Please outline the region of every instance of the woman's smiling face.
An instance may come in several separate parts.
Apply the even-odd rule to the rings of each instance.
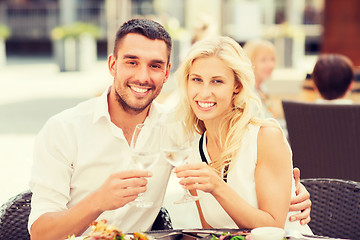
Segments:
[[[235,78],[233,70],[227,66],[222,60],[217,57],[214,56],[210,57],[204,57],[196,59],[192,64],[190,68],[189,73],[187,93],[191,108],[199,119],[205,122],[211,121],[220,122],[227,112],[228,113],[233,107],[232,99],[234,93],[238,93],[240,90],[237,83],[235,86]]]

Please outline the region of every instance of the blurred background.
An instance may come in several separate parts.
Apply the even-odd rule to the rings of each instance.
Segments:
[[[31,163],[32,147],[35,136],[49,117],[86,99],[101,94],[112,80],[107,70],[107,55],[112,52],[115,33],[117,29],[124,21],[136,16],[152,18],[163,24],[172,36],[174,45],[171,62],[174,71],[192,42],[202,35],[225,35],[233,37],[241,45],[254,38],[263,38],[272,42],[276,47],[277,61],[275,69],[266,85],[275,116],[280,120],[283,116],[280,100],[287,99],[314,101],[316,97],[309,75],[320,53],[339,53],[348,56],[355,65],[356,78],[351,97],[356,103],[360,101],[358,93],[360,90],[358,68],[360,64],[360,14],[360,1],[356,0],[168,0],[0,0],[0,187],[0,204],[21,191],[27,189]],[[158,100],[162,103],[176,88],[175,82],[170,80],[166,84]]]

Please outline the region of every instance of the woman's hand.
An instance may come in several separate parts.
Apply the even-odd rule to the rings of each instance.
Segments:
[[[177,177],[181,178],[180,183],[183,187],[189,190],[201,190],[205,192],[212,193],[220,186],[225,183],[217,173],[210,167],[204,163],[198,163],[194,164],[188,164],[174,168],[174,172],[177,176]]]
[[[296,196],[291,199],[289,211],[301,211],[301,213],[290,216],[290,221],[295,221],[300,220],[301,225],[304,225],[310,222],[311,218],[310,219],[311,204],[310,195],[304,185],[300,183],[300,171],[298,168],[294,168],[293,173],[295,181],[296,192]]]

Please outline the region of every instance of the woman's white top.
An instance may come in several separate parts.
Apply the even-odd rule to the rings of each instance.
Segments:
[[[255,187],[255,170],[257,162],[257,138],[260,127],[259,126],[249,125],[248,130],[245,134],[241,142],[241,147],[236,159],[227,175],[227,182],[246,202],[258,209],[258,205]],[[200,196],[200,203],[205,220],[209,224],[214,228],[239,228],[217,201],[211,194],[202,191],[198,191],[198,195]],[[291,222],[288,220],[289,216],[294,215],[296,212],[289,212],[287,218],[285,226],[285,230],[296,229],[305,234],[313,234],[307,225],[301,225],[299,221]],[[194,149],[195,156],[192,157],[190,161],[201,162],[202,160],[199,153],[199,145],[194,144],[197,149]],[[204,154],[209,164],[211,161],[206,146],[206,133],[204,133],[203,148]],[[295,196],[295,186],[293,178],[292,187],[292,196]]]

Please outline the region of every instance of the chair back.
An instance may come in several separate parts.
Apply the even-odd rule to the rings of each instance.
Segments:
[[[293,160],[294,166],[299,167],[301,171],[302,178],[333,178],[360,181],[360,173],[359,175],[360,163],[360,105],[356,104],[352,105],[321,104],[289,101],[283,100],[282,102],[288,133],[289,140],[293,153]]]
[[[13,240],[19,240],[17,239],[26,240],[30,240],[30,237],[27,226],[28,224],[28,217],[30,213],[31,207],[31,199],[32,193],[28,190],[21,193],[10,199],[0,207],[0,239]]]
[[[360,239],[360,182],[348,181],[337,179],[320,178],[314,179],[302,179],[301,181],[309,192],[312,203],[311,212],[311,220],[309,226],[315,235],[327,236],[332,238],[353,239]]]

